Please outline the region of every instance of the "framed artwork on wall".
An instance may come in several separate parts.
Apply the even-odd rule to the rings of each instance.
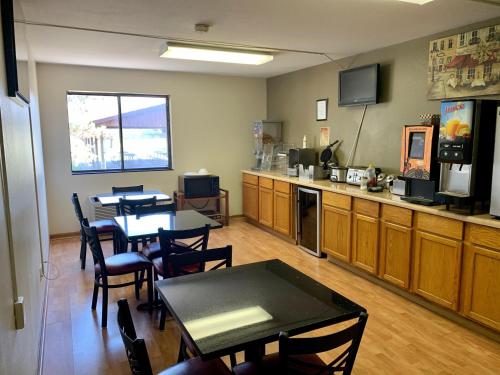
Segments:
[[[325,121],[327,120],[328,110],[328,99],[326,98],[324,99],[318,99],[316,102],[316,121]]]
[[[429,49],[428,82],[428,99],[443,99],[465,97],[471,97],[487,95],[500,95],[500,37],[499,32],[500,25],[493,25],[430,41]]]

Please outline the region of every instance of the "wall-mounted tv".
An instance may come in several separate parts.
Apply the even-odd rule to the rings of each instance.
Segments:
[[[21,22],[16,22],[15,20],[23,19],[21,6],[17,0],[1,0],[2,25],[4,48],[4,52],[7,81],[7,90],[8,96],[17,97],[29,103],[28,64],[28,50],[27,46],[25,24]]]
[[[379,86],[380,64],[373,64],[339,72],[339,95],[338,106],[351,106],[375,104],[379,102]]]

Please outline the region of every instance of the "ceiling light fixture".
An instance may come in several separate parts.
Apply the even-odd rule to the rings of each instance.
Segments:
[[[160,52],[160,57],[178,59],[203,61],[255,65],[260,65],[272,61],[274,57],[270,52],[264,51],[249,50],[233,48],[220,47],[207,45],[189,44],[169,42],[166,42]]]
[[[400,1],[410,3],[421,5],[423,5],[432,1],[435,1],[433,0],[397,0]]]

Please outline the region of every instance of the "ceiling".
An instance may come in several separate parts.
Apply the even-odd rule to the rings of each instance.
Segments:
[[[323,52],[335,59],[360,53],[500,16],[500,6],[469,0],[436,0],[423,6],[391,0],[150,0],[146,1],[128,0],[20,0],[25,20],[38,23],[139,34],[222,42],[283,49]],[[172,60],[159,58],[159,50],[163,42],[161,39],[41,26],[29,25],[26,30],[34,59],[43,62],[142,69],[196,72],[257,77],[270,77],[330,61],[325,56],[303,53],[279,52],[274,61],[260,66],[248,66],[229,64]],[[194,32],[194,24],[201,22],[213,25],[208,33]]]

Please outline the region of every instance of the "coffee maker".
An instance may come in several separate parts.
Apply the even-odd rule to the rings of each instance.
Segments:
[[[490,198],[492,177],[496,116],[496,110],[499,102],[495,100],[481,100],[471,99],[460,101],[444,101],[441,105],[441,119],[438,152],[438,160],[440,164],[440,183],[438,195],[443,199],[448,210],[452,204],[461,208],[468,208],[472,215],[477,202],[481,202],[484,209]]]
[[[304,168],[309,168],[312,164],[313,166],[317,164],[316,152],[314,148],[291,148],[288,155],[289,157],[288,176],[299,177],[299,165],[303,165]]]

